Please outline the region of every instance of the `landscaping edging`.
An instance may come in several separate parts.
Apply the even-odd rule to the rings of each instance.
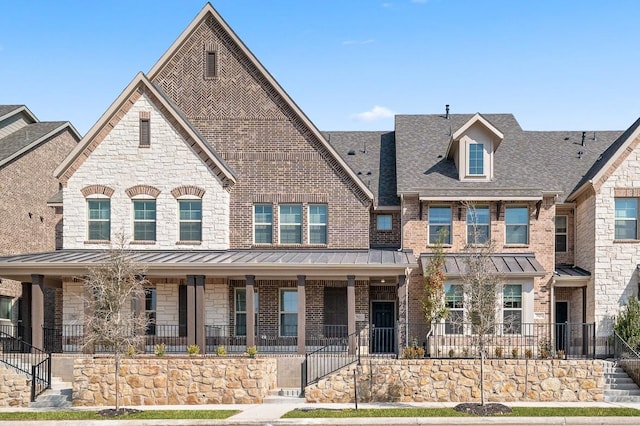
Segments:
[[[354,370],[357,386],[358,400],[364,402],[471,402],[480,400],[480,361],[471,359],[379,360],[365,360],[361,365],[351,365],[304,389],[307,402],[354,402]],[[599,360],[510,360],[485,360],[485,396],[487,401],[494,402],[527,401],[602,401],[604,389],[603,362]]]
[[[119,371],[120,398],[118,402],[122,405],[148,405],[261,403],[270,390],[276,387],[276,359],[268,359],[193,357],[168,357],[123,358]],[[113,358],[102,357],[74,359],[73,404],[77,406],[98,406],[115,404],[115,364]]]

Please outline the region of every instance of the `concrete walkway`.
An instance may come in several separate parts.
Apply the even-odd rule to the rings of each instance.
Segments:
[[[285,402],[287,403],[211,405],[187,406],[153,406],[133,407],[143,410],[198,410],[241,410],[241,412],[225,420],[115,420],[111,419],[92,422],[84,421],[40,421],[20,422],[19,425],[34,426],[64,425],[69,426],[85,426],[90,424],[126,426],[143,425],[258,425],[265,426],[288,425],[468,425],[610,425],[640,425],[640,403],[612,403],[604,402],[582,403],[529,403],[523,402],[505,403],[510,406],[547,407],[630,407],[638,410],[638,417],[603,417],[599,418],[571,417],[439,417],[378,418],[312,419],[280,419],[282,415],[290,410],[305,408],[312,409],[325,408],[332,409],[355,408],[355,404],[313,404],[302,402]],[[357,408],[423,407],[427,408],[452,407],[458,403],[360,403]],[[0,412],[27,411],[47,411],[43,409],[31,408],[1,408]],[[106,407],[77,407],[72,410],[90,410],[97,411]],[[18,422],[0,421],[0,425],[16,425]]]

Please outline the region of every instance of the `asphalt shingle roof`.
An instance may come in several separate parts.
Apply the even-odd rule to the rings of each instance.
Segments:
[[[0,139],[0,163],[13,155],[17,152],[33,143],[45,135],[67,123],[63,121],[58,121],[56,122],[40,122],[27,125],[10,134],[5,137]]]
[[[23,107],[23,105],[0,105],[0,117],[2,117],[19,108]]]
[[[383,131],[353,132],[322,132],[325,137],[343,159],[347,163],[360,179],[374,194],[374,202],[379,206],[400,206],[400,201],[397,195],[396,183],[395,132]]]

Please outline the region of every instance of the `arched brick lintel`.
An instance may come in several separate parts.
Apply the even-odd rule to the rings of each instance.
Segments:
[[[130,198],[134,197],[138,195],[147,195],[152,197],[157,198],[161,191],[153,186],[147,185],[136,185],[125,190],[125,192]]]
[[[89,196],[97,194],[106,196],[110,198],[114,194],[114,189],[103,185],[97,184],[93,184],[95,185],[90,185],[82,188],[81,192],[85,198]]]
[[[183,196],[195,196],[200,198],[204,198],[203,197],[206,191],[203,189],[196,186],[190,185],[183,185],[172,190],[171,193],[175,199],[179,198]]]

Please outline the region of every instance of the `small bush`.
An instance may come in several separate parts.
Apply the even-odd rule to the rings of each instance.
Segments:
[[[449,349],[448,354],[449,358],[453,358],[455,355],[455,350],[453,349]]]
[[[200,352],[200,348],[199,346],[195,344],[192,344],[187,346],[187,352],[190,356],[194,356],[199,354]]]
[[[498,358],[502,358],[503,356],[503,348],[501,346],[494,348],[495,357]]]
[[[248,346],[246,352],[249,358],[255,358],[258,352],[257,348],[254,344],[254,346]]]
[[[422,358],[424,357],[425,353],[425,352],[424,348],[416,346],[408,346],[403,349],[403,358],[411,359]]]
[[[135,347],[130,345],[126,350],[125,352],[125,356],[130,357],[134,357],[136,354],[137,353]]]
[[[216,350],[216,354],[219,356],[223,356],[227,354],[227,350],[226,349],[223,345],[219,345]]]
[[[627,305],[622,309],[617,318],[614,327],[614,329],[618,334],[631,348],[636,349],[640,348],[640,301],[634,295],[628,299]]]
[[[165,355],[166,353],[166,345],[163,343],[159,343],[161,344],[156,344],[154,347],[154,352],[156,356],[161,357]]]
[[[526,358],[529,359],[531,359],[533,356],[533,352],[530,348],[526,349],[524,353]]]
[[[466,358],[468,358],[470,354],[470,349],[466,347],[465,346],[462,350],[463,356]]]
[[[519,348],[515,347],[511,350],[512,359],[513,358],[518,358],[519,352]]]

